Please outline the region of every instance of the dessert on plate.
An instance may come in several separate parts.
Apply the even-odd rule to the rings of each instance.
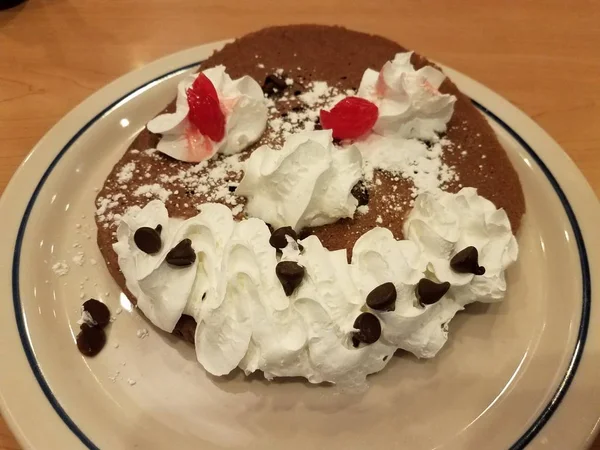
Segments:
[[[505,271],[518,257],[516,234],[525,210],[523,194],[517,174],[486,120],[435,64],[387,39],[334,27],[303,25],[266,28],[227,44],[180,81],[174,100],[150,120],[111,171],[96,199],[99,246],[112,276],[131,300],[153,324],[194,344],[199,363],[213,375],[225,375],[239,367],[247,374],[260,371],[268,378],[301,376],[313,383],[329,382],[348,387],[364,386],[368,375],[382,370],[399,349],[423,358],[434,357],[447,340],[449,321],[469,303],[501,301],[507,289]]]

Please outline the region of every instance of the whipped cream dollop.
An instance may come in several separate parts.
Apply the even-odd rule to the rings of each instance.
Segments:
[[[406,228],[407,240],[396,240],[388,229],[373,228],[356,241],[349,264],[344,250],[328,251],[314,235],[297,243],[291,237],[280,255],[269,243],[271,234],[265,222],[256,218],[235,222],[229,209],[225,205],[206,203],[196,217],[185,220],[169,218],[164,204],[155,199],[142,208],[133,207],[122,218],[114,247],[129,290],[136,296],[138,306],[153,324],[170,333],[183,313],[194,317],[197,323],[195,342],[198,361],[211,375],[226,375],[239,366],[247,375],[260,369],[267,378],[301,376],[313,383],[330,382],[350,389],[365,386],[367,376],[383,369],[398,348],[425,358],[434,357],[448,339],[448,323],[465,304],[475,300],[488,301],[504,294],[500,279],[504,282],[504,270],[516,257],[516,242],[510,233],[510,225],[504,221],[505,214],[470,189],[456,194],[434,193],[418,198]],[[448,260],[463,245],[474,245],[481,251],[481,264],[486,266],[486,280],[480,281],[474,276],[451,273]],[[381,335],[374,343],[355,346],[353,340],[356,317],[367,311],[376,316],[381,325]],[[284,261],[296,261],[305,271],[301,284],[287,297],[276,274],[277,263]],[[423,278],[453,283],[450,289],[438,302],[422,306],[416,294],[416,287]],[[393,283],[397,294],[393,311],[372,310],[365,304],[370,291],[385,283]],[[154,254],[146,254],[137,248],[134,237],[137,228],[160,226],[161,248]],[[196,257],[188,267],[179,267],[168,264],[166,254],[183,239],[189,239]],[[437,243],[443,246],[442,250],[434,248]]]
[[[438,133],[444,132],[453,113],[456,97],[448,94],[441,94],[438,90],[445,78],[443,73],[431,66],[426,66],[416,71],[410,61],[412,52],[397,53],[393,60],[385,63],[380,72],[370,69],[365,70],[359,87],[357,95],[370,101],[377,105],[379,109],[379,116],[372,131],[378,134],[387,136],[395,135],[405,138],[416,138],[430,140],[435,139]]]
[[[255,150],[245,164],[244,176],[236,190],[236,194],[247,197],[246,211],[249,216],[259,218],[275,227],[290,226],[297,230],[310,226],[318,226],[332,223],[341,218],[350,217],[354,215],[358,202],[351,193],[352,187],[362,178],[362,160],[360,152],[356,147],[339,148],[333,145],[331,130],[296,133],[289,136],[281,150],[276,150],[263,146]]]
[[[476,188],[464,188],[455,194],[437,190],[417,196],[414,207],[404,222],[404,235],[419,246],[428,262],[427,269],[436,279],[451,282],[451,292],[459,303],[464,304],[474,301],[490,302],[499,301],[504,297],[506,290],[505,269],[518,259],[518,244],[512,232],[510,222],[504,209],[497,209],[493,203],[478,194]],[[455,254],[469,246],[476,247],[479,257],[479,264],[485,268],[485,274],[458,273],[451,269],[449,261]]]
[[[255,80],[248,76],[233,80],[226,72],[223,65],[201,71],[213,84],[217,93],[221,109],[225,117],[225,135],[221,141],[215,142],[199,133],[197,129],[188,119],[189,107],[187,97],[187,92],[199,74],[189,74],[178,84],[178,88],[175,112],[162,114],[148,122],[147,127],[149,131],[162,135],[157,147],[159,151],[179,160],[189,162],[199,162],[210,158],[217,153],[232,154],[239,152],[259,139],[265,129],[267,121],[267,105],[261,88]]]

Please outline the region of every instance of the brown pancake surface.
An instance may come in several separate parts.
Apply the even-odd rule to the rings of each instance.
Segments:
[[[366,67],[378,70],[397,53],[407,51],[398,44],[384,38],[348,30],[343,28],[312,25],[298,25],[267,28],[245,36],[229,44],[202,63],[202,69],[222,64],[233,79],[249,74],[261,84],[266,76],[276,73],[293,81],[284,94],[289,101],[275,101],[268,120],[279,119],[284,123],[290,122],[294,111],[303,108],[293,93],[304,92],[312,81],[324,81],[342,93],[349,89],[357,89]],[[116,240],[116,220],[133,205],[143,206],[151,200],[168,193],[165,203],[170,216],[188,218],[198,214],[197,206],[208,201],[224,203],[240,212],[244,200],[231,195],[222,195],[223,190],[239,181],[242,173],[237,166],[228,165],[222,156],[199,166],[179,161],[153,151],[160,137],[143,129],[108,176],[97,198],[98,244],[110,272],[122,289],[135,301],[127,290],[112,245]],[[440,92],[454,94],[458,98],[445,137],[451,144],[444,152],[443,161],[459,175],[457,179],[446,186],[446,190],[453,192],[467,186],[478,188],[478,193],[507,211],[514,233],[518,230],[525,207],[522,189],[517,175],[495,134],[483,116],[466,96],[460,92],[451,80],[446,79],[440,88]],[[388,227],[397,238],[402,238],[403,219],[411,208],[410,181],[386,172],[376,171],[374,181],[369,187],[369,209],[367,213],[307,231],[318,236],[325,247],[334,250],[342,248],[351,249],[358,237],[375,226]],[[261,144],[281,144],[284,136],[268,128],[259,142],[243,152],[245,157]],[[184,315],[175,332],[193,343],[195,321]],[[412,62],[416,68],[433,64],[423,57],[413,53]],[[208,176],[214,168],[225,166],[219,178]],[[173,111],[173,101],[165,110]],[[143,194],[133,195],[140,187]]]

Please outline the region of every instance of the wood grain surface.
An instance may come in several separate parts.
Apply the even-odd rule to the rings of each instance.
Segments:
[[[269,25],[293,23],[339,24],[388,37],[469,75],[504,96],[532,117],[558,141],[580,168],[596,192],[600,194],[600,0],[525,0],[510,2],[475,0],[447,1],[436,0],[360,1],[344,0],[238,0],[29,0],[22,5],[0,12],[0,192],[4,189],[13,173],[32,147],[62,116],[92,93],[110,81],[161,56],[199,44],[236,36]],[[0,417],[0,449],[21,449]],[[600,440],[591,447],[600,450]]]

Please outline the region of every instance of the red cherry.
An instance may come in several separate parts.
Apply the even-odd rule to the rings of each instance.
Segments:
[[[369,101],[359,97],[347,97],[339,102],[329,111],[321,110],[320,115],[320,121],[323,129],[331,129],[334,138],[339,139],[355,139],[365,134],[371,130],[377,121],[378,115],[378,107]]]
[[[218,95],[216,90],[213,84],[208,77],[204,73],[200,73],[195,80],[191,88],[194,92],[200,96],[209,96],[218,101]]]
[[[224,138],[225,132],[225,117],[221,109],[216,90],[213,84],[204,74],[200,74],[194,82],[191,88],[187,90],[187,99],[189,107],[188,120],[197,127],[201,134],[209,138],[215,142],[219,142]]]

